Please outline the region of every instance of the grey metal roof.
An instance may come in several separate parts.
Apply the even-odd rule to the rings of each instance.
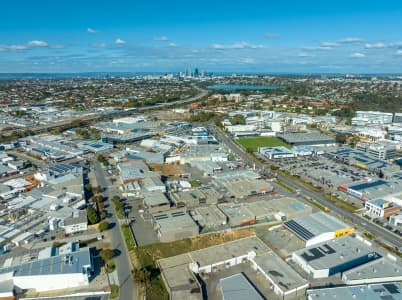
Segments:
[[[223,300],[245,300],[243,299],[252,300],[265,300],[256,289],[242,273],[238,273],[229,277],[224,278],[220,280],[221,289]]]
[[[83,273],[86,268],[92,264],[91,259],[90,249],[87,247],[72,253],[34,260],[22,263],[19,265],[4,268],[0,268],[0,275],[8,272],[14,272],[14,276],[27,276],[68,274],[79,273]]]
[[[402,300],[402,283],[398,282],[399,283],[391,283],[375,284],[365,285],[349,286],[333,288],[317,289],[307,291],[307,300],[324,299],[328,300],[333,299],[346,299],[373,300]]]

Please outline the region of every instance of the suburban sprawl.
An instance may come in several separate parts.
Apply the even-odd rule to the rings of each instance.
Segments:
[[[173,299],[250,299],[345,299],[402,300],[402,77],[373,76],[219,75],[196,69],[173,74],[24,78],[4,78],[0,80],[0,299]]]

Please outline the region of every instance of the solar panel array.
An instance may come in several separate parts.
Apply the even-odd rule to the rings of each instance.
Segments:
[[[309,240],[315,236],[315,235],[302,226],[300,224],[293,220],[288,221],[284,222],[284,224],[288,229],[294,233],[300,238],[305,241]]]

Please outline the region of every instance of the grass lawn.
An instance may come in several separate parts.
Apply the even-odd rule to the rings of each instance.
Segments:
[[[111,260],[108,260],[106,264],[107,264],[106,271],[108,273],[113,273],[111,272],[115,271],[116,267],[115,263],[113,259],[109,259]]]
[[[135,243],[133,236],[130,229],[128,225],[121,225],[121,228],[125,242],[129,251],[134,250],[136,246]]]
[[[258,147],[275,147],[282,146],[288,148],[288,149],[292,148],[281,140],[275,137],[247,137],[245,138],[240,138],[236,140],[242,146],[247,149],[251,149],[253,152],[258,151]]]
[[[192,188],[195,188],[200,186],[200,185],[199,181],[194,180],[190,180],[189,182]]]
[[[119,295],[119,286],[112,284],[110,286],[111,293],[110,295],[110,299],[116,299]]]

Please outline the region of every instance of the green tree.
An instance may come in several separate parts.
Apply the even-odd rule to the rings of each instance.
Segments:
[[[104,262],[106,262],[110,260],[114,257],[114,251],[111,249],[102,249],[99,254]]]
[[[99,222],[99,217],[98,213],[96,209],[92,207],[88,207],[87,210],[87,215],[88,221],[90,225],[95,224]]]
[[[84,188],[87,192],[91,192],[92,190],[92,186],[89,182],[88,184],[85,184]]]
[[[230,120],[231,124],[234,125],[242,125],[246,124],[246,121],[243,115],[237,115],[233,116]]]
[[[134,280],[134,281],[143,283],[147,283],[150,282],[151,277],[151,273],[145,268],[137,269],[139,268],[134,268],[132,272]]]
[[[107,221],[103,221],[99,224],[98,228],[100,232],[101,232],[105,231],[109,229],[109,223]]]

